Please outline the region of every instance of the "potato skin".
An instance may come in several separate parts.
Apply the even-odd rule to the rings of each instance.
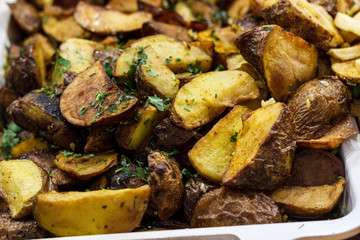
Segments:
[[[317,139],[323,136],[349,112],[348,102],[349,98],[346,86],[334,77],[325,76],[308,82],[300,87],[289,100],[288,106],[294,116],[296,124],[296,131],[297,139],[301,140],[312,139]]]
[[[205,227],[226,226],[273,223],[279,223],[283,221],[278,206],[266,195],[260,192],[234,190],[232,189],[222,187],[207,193],[199,200],[195,208],[193,216],[191,220],[191,227]]]

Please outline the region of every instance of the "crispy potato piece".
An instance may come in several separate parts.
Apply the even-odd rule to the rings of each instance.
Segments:
[[[262,16],[262,7],[265,0],[250,0],[250,7],[253,12],[254,15],[260,17]]]
[[[284,101],[303,83],[312,79],[316,76],[318,55],[316,48],[305,41],[289,32],[284,31],[281,27],[274,25],[268,25],[255,28],[241,35],[237,39],[236,44],[245,60],[252,64],[262,75],[266,82],[273,97],[278,101]]]
[[[226,56],[226,64],[227,70],[239,70],[241,66],[247,62],[244,58],[240,53],[234,53]]]
[[[9,160],[9,161],[0,161],[0,169],[1,173],[0,178],[0,195],[6,202],[10,210],[11,216],[13,218],[20,218],[31,214],[34,198],[39,194],[48,190],[49,187],[48,176],[43,170],[30,160]]]
[[[39,32],[41,27],[41,21],[40,16],[36,8],[32,5],[24,1],[18,1],[14,3],[9,3],[8,5],[11,11],[11,13],[15,20],[17,22],[21,29],[25,30],[27,33],[31,34],[37,32]]]
[[[327,50],[328,48],[335,47],[343,43],[343,39],[334,25],[332,17],[328,14],[324,8],[315,4],[311,4],[305,0],[265,0],[263,6],[262,15],[268,23],[273,23],[278,25],[311,43],[315,45],[316,47]]]
[[[170,217],[180,209],[182,205],[182,201],[184,190],[184,186],[182,180],[182,175],[179,167],[176,162],[171,160],[168,156],[163,153],[156,151],[151,151],[148,156],[148,166],[151,178],[151,195],[149,205],[149,209],[158,211],[158,216],[162,221]]]
[[[356,134],[356,131],[350,115],[347,115],[330,129],[323,137],[317,139],[305,140],[297,140],[297,146],[299,147],[312,148],[325,149],[330,150],[338,148],[343,141],[348,138]]]
[[[188,153],[189,160],[196,171],[206,178],[217,183],[220,183],[232,157],[234,151],[236,139],[239,134],[241,135],[242,129],[242,115],[251,111],[251,110],[243,106],[235,106],[227,115],[214,125],[212,129],[201,139],[198,141]]]
[[[102,7],[93,6],[87,3],[80,1],[77,5],[75,11],[74,16],[77,23],[87,30],[95,33],[105,35],[123,33],[129,33],[139,31],[144,23],[152,20],[152,15],[148,13],[144,12],[136,12],[132,14],[127,15],[117,11],[112,10],[108,10]]]
[[[360,71],[357,69],[356,65],[356,61],[357,59],[345,61],[341,61],[331,58],[331,68],[338,78],[343,81],[349,81],[355,83],[360,83]]]
[[[183,2],[179,2],[175,4],[174,10],[175,12],[182,17],[184,21],[189,22],[196,20],[193,14],[192,9],[191,10],[190,6]]]
[[[86,140],[86,143],[84,147],[84,153],[89,153],[104,152],[115,148],[114,139],[114,135],[116,128],[115,126],[110,126],[112,127],[94,128],[89,129],[89,134]]]
[[[295,155],[292,168],[290,177],[288,181],[288,185],[295,186],[315,186],[330,185],[336,183],[340,177],[345,177],[345,171],[344,167],[342,163],[337,157],[326,151],[317,149],[307,149]]]
[[[145,37],[133,43],[130,48],[126,49],[118,59],[116,64],[115,76],[119,77],[128,75],[130,69],[132,64],[137,60],[134,54],[147,46],[151,46],[155,51],[159,58],[169,69],[175,73],[185,72],[189,65],[193,66],[197,65],[202,72],[206,72],[210,69],[212,61],[211,57],[205,53],[202,49],[194,46],[189,47],[185,44],[181,42],[164,35],[156,35]]]
[[[139,89],[143,89],[144,94],[148,96],[151,95],[156,95],[160,97],[167,97],[171,100],[174,99],[179,89],[179,80],[175,76],[173,72],[161,61],[152,47],[148,46],[142,51],[142,55],[146,56],[146,60],[142,63],[137,74],[137,84]]]
[[[258,109],[243,116],[243,128],[242,132],[237,138],[234,154],[226,171],[221,182],[225,186],[241,188],[247,188],[263,190],[270,190],[279,186],[289,176],[296,146],[295,135],[295,121],[290,111],[286,105],[282,103],[276,103]]]
[[[241,71],[234,70],[230,71],[223,71],[211,72],[203,74],[181,87],[175,99],[171,108],[171,120],[176,124],[188,130],[204,125],[219,116],[227,107],[231,107],[241,102],[248,100],[257,98],[259,95],[259,91],[253,78],[248,73]]]
[[[356,34],[358,36],[360,36],[360,30],[359,23],[360,25],[360,20],[355,19],[348,15],[343,13],[337,13],[335,18],[334,20],[335,26],[342,30]]]
[[[343,61],[350,60],[357,58],[360,58],[360,44],[356,44],[356,45],[349,47],[342,48],[330,49],[328,52],[329,55],[335,58]]]
[[[43,228],[59,236],[68,236],[98,234],[128,232],[134,229],[139,225],[147,207],[150,194],[150,186],[143,186],[136,189],[106,190],[102,190],[87,192],[64,192],[66,193],[51,192],[39,195],[36,200],[34,206],[34,217]]]
[[[291,215],[304,216],[316,216],[328,213],[333,209],[339,200],[343,193],[345,185],[345,179],[339,179],[335,184],[331,185],[314,186],[310,187],[292,186],[286,186],[278,188],[270,197],[281,207],[283,207],[286,213]]]
[[[232,2],[230,6],[229,6],[227,11],[230,18],[237,19],[241,17],[248,12],[248,11],[250,7],[250,0],[236,0]]]
[[[297,140],[308,140],[317,139],[324,136],[327,132],[345,116],[349,113],[348,102],[349,98],[346,86],[334,77],[324,76],[303,84],[294,94],[289,100],[288,106],[294,116],[296,124],[296,130]]]
[[[93,154],[85,155],[78,157],[64,155],[64,153],[59,153],[56,157],[54,161],[55,165],[60,169],[68,173],[75,175],[78,179],[86,180],[98,175],[104,172],[112,167],[117,164],[117,159],[118,153],[111,153]]]
[[[230,27],[223,28],[219,28],[211,30],[206,30],[198,33],[198,39],[200,42],[203,41],[213,41],[215,44],[215,50],[219,53],[223,53],[227,54],[231,53],[235,53],[239,52],[239,51],[235,44],[235,41],[237,37],[237,33],[233,31],[233,27],[229,26]]]
[[[204,194],[200,199],[196,205],[191,222],[191,227],[209,227],[224,226],[245,225],[254,224],[277,223],[282,222],[281,214],[277,205],[267,196],[265,194],[251,191],[241,191],[222,187]]]
[[[89,127],[109,126],[117,123],[122,120],[130,118],[134,113],[134,109],[137,105],[138,100],[134,97],[127,95],[118,88],[108,76],[99,62],[97,62],[81,73],[70,83],[61,96],[60,103],[60,108],[63,115],[69,122],[76,126]]]
[[[141,30],[142,36],[146,36],[159,34],[163,34],[168,36],[174,39],[176,39],[180,41],[184,41],[188,43],[192,42],[192,38],[189,36],[188,31],[187,29],[181,26],[173,25],[167,23],[156,21],[150,21],[152,22],[147,22],[142,25],[142,29]]]
[[[36,151],[45,150],[49,148],[49,146],[47,142],[42,140],[39,138],[35,138],[33,134],[29,139],[23,141],[18,144],[11,149],[11,154],[12,154],[14,158],[18,158],[23,155],[30,152]]]
[[[134,121],[129,123],[120,123],[118,126],[115,137],[117,142],[120,147],[130,150],[137,150],[141,145],[145,139],[149,137],[152,131],[156,125],[160,123],[165,116],[165,112],[161,112],[156,108],[150,104],[145,108],[141,109],[138,114],[138,121]]]
[[[54,55],[55,51],[54,47],[52,46],[48,38],[43,35],[39,33],[37,33],[28,38],[23,42],[24,47],[25,46],[31,43],[35,42],[39,42],[42,49],[46,64],[50,62],[53,55]]]

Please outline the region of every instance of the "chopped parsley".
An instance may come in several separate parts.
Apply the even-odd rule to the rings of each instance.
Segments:
[[[196,61],[196,63],[194,65],[191,63],[188,64],[187,69],[186,71],[194,74],[202,73],[201,63],[200,61]]]
[[[21,139],[17,138],[17,134],[22,130],[19,126],[14,123],[10,123],[4,131],[2,138],[2,144],[0,148],[2,152],[4,158],[12,158],[11,149],[15,146],[21,141],[19,140]]]
[[[215,29],[213,29],[210,34],[211,35],[209,36],[213,38],[217,41],[221,39],[219,37],[215,35]]]
[[[190,178],[195,178],[199,176],[198,172],[197,174],[191,174],[189,170],[187,168],[183,168],[181,172],[185,177]]]
[[[144,107],[146,108],[147,107],[149,103],[153,105],[155,107],[161,112],[165,112],[163,111],[169,109],[170,99],[166,97],[164,97],[164,100],[158,97],[154,96],[149,96],[147,101]]]
[[[80,116],[81,116],[86,112],[88,108],[87,107],[83,107],[85,108],[82,108],[80,112]]]
[[[61,74],[66,72],[67,71],[68,71],[71,66],[71,62],[68,60],[64,58],[59,55],[58,55],[56,59],[55,65],[55,69],[57,70],[58,75],[62,75]]]
[[[270,27],[265,26],[263,29],[267,31],[272,31],[273,29],[274,28]]]
[[[236,133],[230,137],[230,142],[236,142],[237,140],[238,132],[234,132]]]
[[[214,70],[215,71],[220,71],[224,70],[224,66],[221,64],[217,66]]]

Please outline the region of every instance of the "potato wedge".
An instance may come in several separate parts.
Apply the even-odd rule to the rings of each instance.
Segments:
[[[69,152],[64,151],[59,153],[56,157],[54,161],[55,165],[60,169],[68,173],[75,175],[78,179],[86,180],[98,175],[104,172],[113,166],[117,164],[117,159],[118,153],[111,153],[93,154],[83,155],[78,157],[73,154],[69,156]]]
[[[278,188],[274,193],[272,193],[271,197],[279,206],[284,208],[285,212],[290,215],[303,216],[316,216],[328,213],[333,209],[340,199],[343,193],[345,185],[345,180],[341,177],[335,184],[331,185],[314,186],[310,187],[292,186],[286,186]]]
[[[355,19],[348,15],[343,13],[337,13],[337,14],[334,20],[335,26],[342,30],[356,34],[358,36],[360,36],[360,30],[359,23],[360,25],[360,20]]]
[[[94,128],[89,129],[89,135],[87,136],[86,143],[84,147],[84,153],[94,153],[103,152],[111,150],[115,148],[114,138],[116,127],[114,126],[110,126],[112,127]]]
[[[142,56],[146,56],[146,60],[140,65],[139,70],[137,74],[137,83],[138,89],[142,89],[145,95],[149,96],[152,95],[156,95],[162,98],[166,97],[173,101],[179,89],[179,80],[175,76],[173,72],[161,61],[156,53],[152,47],[148,45],[142,52]]]
[[[227,10],[229,17],[230,17],[234,19],[238,19],[242,17],[243,15],[247,13],[250,8],[250,0],[234,0],[228,8],[228,12]]]
[[[325,9],[315,4],[311,4],[305,0],[265,0],[262,9],[262,14],[267,22],[277,24],[287,30],[313,44],[318,48],[327,50],[332,47],[336,47],[342,43],[343,43],[343,39],[334,25],[332,17],[327,13]]]
[[[235,39],[236,41],[237,35],[236,28],[229,26],[230,27],[223,28],[219,28],[210,30],[206,30],[198,33],[198,39],[200,42],[205,41],[213,41],[215,44],[215,50],[219,53],[223,53],[227,54],[234,53],[240,52],[239,51],[235,44]]]
[[[24,1],[18,1],[14,3],[9,3],[8,5],[11,11],[11,13],[13,17],[20,27],[20,28],[24,30],[28,33],[31,34],[37,32],[39,32],[41,28],[41,19],[39,13],[35,7],[31,4],[28,3]]]
[[[146,36],[160,34],[166,35],[174,39],[176,39],[180,41],[184,41],[188,43],[192,42],[192,38],[189,36],[188,31],[185,27],[179,26],[157,21],[152,21],[150,22],[144,23],[141,30],[142,36]]]
[[[156,210],[160,219],[164,220],[170,217],[180,209],[182,205],[182,201],[184,192],[184,186],[182,180],[182,175],[179,167],[177,163],[169,158],[166,154],[156,151],[151,151],[148,156],[148,165],[151,178],[150,184],[151,188],[151,195],[149,205],[150,210]]]
[[[46,63],[50,63],[51,59],[55,52],[55,50],[53,46],[51,44],[48,38],[43,35],[39,33],[37,33],[26,39],[23,43],[24,46],[34,42],[39,42],[43,52],[44,58],[46,62]]]
[[[350,60],[346,61],[341,61],[331,58],[331,68],[338,78],[343,81],[349,81],[355,83],[360,83],[360,71],[357,69],[356,64],[357,59]]]
[[[133,43],[130,48],[126,49],[118,59],[116,64],[115,76],[119,77],[129,75],[131,67],[136,60],[136,55],[134,59],[134,53],[138,52],[147,46],[151,46],[155,51],[159,58],[169,69],[175,73],[179,73],[187,71],[189,65],[193,66],[197,65],[202,72],[206,72],[210,69],[212,61],[211,57],[198,47],[193,46],[189,47],[185,44],[181,42],[164,35],[155,35],[151,36],[145,37]]]
[[[286,105],[282,103],[276,103],[258,109],[243,116],[243,128],[242,132],[237,138],[234,154],[226,171],[221,182],[225,186],[240,188],[246,188],[264,190],[270,190],[276,188],[289,176],[296,146],[295,131],[295,121],[290,111]]]
[[[328,52],[329,55],[335,58],[343,61],[350,60],[358,58],[360,58],[360,44],[356,44],[356,45],[349,47],[342,48],[338,48],[330,49]]]
[[[248,73],[241,71],[234,70],[230,71],[219,71],[206,73],[195,78],[190,82],[181,87],[175,99],[171,109],[171,120],[176,124],[188,130],[204,125],[219,116],[227,107],[231,107],[244,101],[254,99],[259,96],[259,90],[253,78]]]
[[[258,27],[246,32],[238,37],[236,43],[242,56],[258,70],[266,81],[272,96],[278,101],[284,101],[303,83],[312,79],[316,76],[318,54],[316,48],[305,41],[289,32],[284,31],[281,27],[274,25],[267,25]]]
[[[136,12],[132,14],[126,14],[116,11],[112,10],[108,10],[102,7],[94,6],[84,2],[80,1],[77,5],[75,11],[74,16],[77,23],[85,29],[91,32],[104,35],[123,33],[129,33],[139,31],[144,23],[152,20],[152,15],[148,13],[144,12]]]
[[[160,112],[157,108],[150,104],[145,108],[141,109],[138,114],[138,121],[132,121],[125,123],[120,123],[117,129],[115,138],[119,146],[126,149],[131,150],[137,150],[141,145],[145,139],[149,137],[152,131],[157,124],[159,124],[166,115],[164,112]]]
[[[226,64],[227,70],[239,70],[242,65],[243,64],[248,63],[240,53],[234,53],[226,56]]]
[[[69,122],[76,126],[89,127],[109,126],[132,117],[136,113],[132,110],[136,108],[138,100],[134,97],[126,94],[120,90],[108,76],[99,62],[97,62],[78,75],[67,87],[61,96],[60,103],[60,108],[63,115]]]
[[[0,168],[1,173],[0,178],[0,195],[6,202],[10,210],[11,216],[13,218],[20,218],[31,214],[34,198],[39,194],[48,190],[49,186],[49,181],[48,174],[30,160],[24,160],[18,160],[0,161]]]
[[[222,187],[204,194],[197,203],[190,223],[192,227],[209,227],[224,226],[245,225],[254,224],[277,223],[282,222],[282,220],[279,207],[267,196],[265,194],[251,191],[241,191]]]
[[[27,153],[29,153],[35,151],[45,150],[49,148],[49,144],[45,141],[39,138],[35,138],[33,134],[30,138],[23,141],[18,144],[11,149],[11,154],[12,154],[14,158],[18,158],[23,155]]]
[[[350,115],[347,115],[330,129],[324,136],[317,139],[303,140],[297,140],[297,147],[311,148],[322,149],[332,150],[338,148],[343,141],[348,138],[356,134],[356,131]]]
[[[188,153],[188,158],[194,169],[204,177],[216,183],[220,183],[232,157],[235,147],[235,143],[238,135],[241,135],[242,129],[242,115],[251,111],[251,110],[246,107],[238,105],[233,108],[227,115],[214,125],[212,129],[201,139],[198,141]]]
[[[139,225],[147,207],[150,194],[150,187],[146,185],[136,189],[106,190],[102,190],[87,192],[67,192],[63,193],[53,192],[46,193],[39,195],[34,204],[34,217],[43,228],[59,236],[70,236],[96,234],[128,232],[133,230]]]

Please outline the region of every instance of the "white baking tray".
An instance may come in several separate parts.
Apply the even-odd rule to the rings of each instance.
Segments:
[[[347,183],[344,196],[339,204],[342,206],[342,211],[345,216],[338,219],[332,220],[311,221],[273,224],[224,227],[174,230],[155,231],[151,231],[131,233],[100,235],[60,238],[55,239],[74,240],[105,240],[144,239],[153,240],[158,239],[165,240],[183,240],[187,239],[200,240],[264,240],[315,239],[345,239],[353,236],[360,232],[360,136],[358,134],[344,141],[341,147],[341,155],[345,165],[345,172]],[[10,15],[6,0],[0,0],[0,67],[5,61],[4,57],[6,53],[5,45],[9,44],[8,34],[14,30],[9,27],[9,21]],[[0,72],[0,83],[4,84],[3,71],[1,67]]]

